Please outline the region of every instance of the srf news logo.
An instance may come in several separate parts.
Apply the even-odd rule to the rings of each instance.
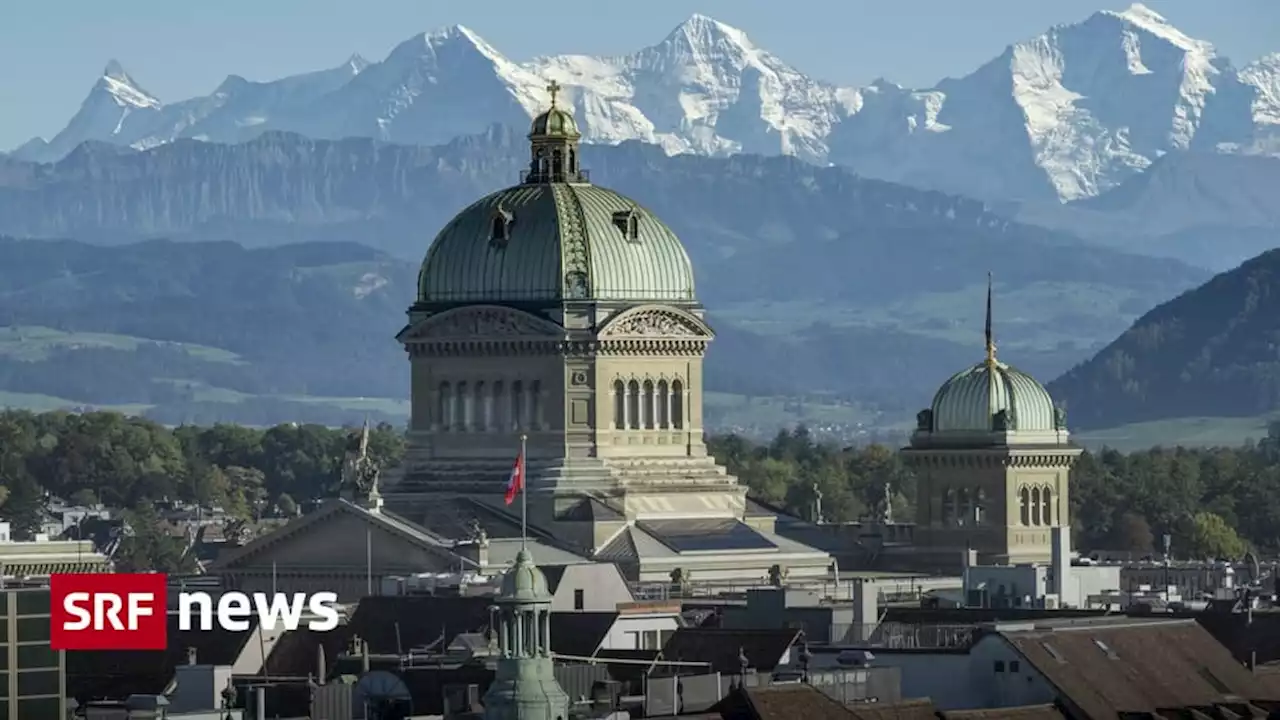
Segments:
[[[168,587],[166,574],[61,574],[51,576],[51,647],[55,650],[165,650],[168,646]],[[217,627],[234,632],[248,631],[254,617],[264,630],[293,630],[301,626],[305,616],[309,630],[324,632],[336,628],[340,620],[335,592],[307,594],[224,592],[215,597],[205,592],[179,592],[177,605],[178,627],[182,630],[196,629],[210,631]]]

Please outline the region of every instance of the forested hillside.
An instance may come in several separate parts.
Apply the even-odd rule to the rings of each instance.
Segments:
[[[1073,428],[1109,427],[1134,422],[1193,416],[1253,416],[1280,410],[1280,250],[1272,250],[1248,261],[1236,269],[1217,275],[1203,285],[1161,305],[1139,318],[1131,328],[1092,358],[1050,384],[1049,390],[1069,411]]]

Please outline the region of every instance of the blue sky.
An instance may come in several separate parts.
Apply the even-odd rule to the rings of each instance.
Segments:
[[[617,54],[655,43],[690,15],[698,11],[745,30],[754,41],[809,75],[837,83],[861,85],[880,77],[909,86],[927,86],[948,75],[963,75],[1000,52],[1008,43],[1039,34],[1054,24],[1079,21],[1097,9],[1124,9],[1126,0],[692,0],[598,0],[574,3],[438,0],[230,0],[211,2],[174,0],[7,0],[0,37],[0,148],[10,148],[35,135],[52,136],[68,121],[109,58],[117,58],[142,86],[165,102],[211,92],[228,73],[263,80],[338,64],[354,52],[379,61],[393,46],[416,32],[459,23],[470,27],[514,60],[556,53]],[[1212,41],[1239,65],[1280,49],[1280,0],[1150,0],[1147,4],[1190,35]],[[570,8],[581,13],[557,14],[554,8]]]

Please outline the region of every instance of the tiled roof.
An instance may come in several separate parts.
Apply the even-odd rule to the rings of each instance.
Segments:
[[[133,694],[160,694],[172,679],[176,666],[188,662],[188,648],[195,648],[197,662],[201,664],[233,665],[254,633],[254,629],[238,632],[216,629],[209,631],[179,629],[176,612],[168,615],[169,648],[164,651],[66,651],[67,693],[81,702],[94,699],[121,699]]]
[[[761,672],[771,672],[800,635],[800,629],[735,629],[713,628],[680,628],[675,631],[662,649],[662,659],[670,661],[695,662],[707,662],[711,664],[711,671],[736,675],[741,673],[740,653],[747,658],[749,669]],[[661,665],[654,674],[664,674]]]
[[[1262,697],[1265,688],[1203,628],[1192,620],[1154,621],[1133,621],[1128,623],[1097,626],[1062,627],[1055,630],[1005,631],[1003,636],[1054,686],[1077,720],[1115,718],[1117,713],[1153,713],[1162,708],[1202,707]]]
[[[943,720],[1064,720],[1065,716],[1057,707],[1051,704],[1024,706],[990,709],[947,711],[940,712]]]
[[[851,713],[858,720],[936,720],[936,709],[931,700],[927,698],[906,700],[896,703],[883,705],[875,704],[858,704],[850,707]]]
[[[849,708],[810,685],[797,683],[745,689],[748,702],[755,718],[759,720],[792,720],[798,718],[806,720],[853,720],[857,717]]]

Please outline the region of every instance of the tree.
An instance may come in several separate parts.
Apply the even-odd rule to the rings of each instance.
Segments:
[[[1239,536],[1236,531],[1219,516],[1212,513],[1202,512],[1194,515],[1191,519],[1188,541],[1188,551],[1193,557],[1238,560],[1244,555],[1248,548],[1247,544]]]
[[[281,493],[275,501],[275,505],[280,515],[286,517],[292,517],[298,514],[298,506],[291,496],[286,493]]]
[[[1149,524],[1143,516],[1132,512],[1124,512],[1116,522],[1112,535],[1112,541],[1115,545],[1115,549],[1143,554],[1151,553],[1154,543],[1154,536]]]
[[[68,499],[71,504],[79,506],[91,507],[99,503],[96,493],[92,489],[86,488],[80,488],[70,494]]]

